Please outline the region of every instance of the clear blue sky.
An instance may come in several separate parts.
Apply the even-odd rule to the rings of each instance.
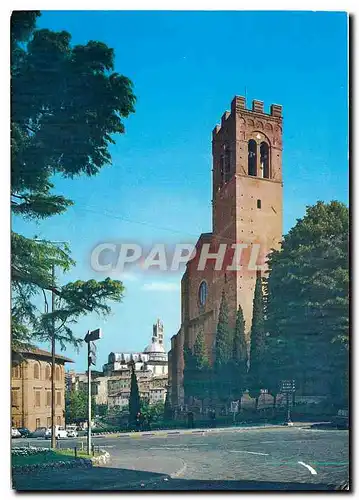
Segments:
[[[43,11],[38,27],[70,31],[74,45],[98,39],[116,50],[116,71],[132,78],[137,98],[136,113],[125,121],[126,134],[117,138],[116,146],[112,147],[113,165],[106,167],[97,177],[72,181],[57,180],[57,190],[75,201],[75,206],[66,213],[35,225],[16,220],[13,228],[29,236],[69,241],[77,265],[63,280],[105,278],[90,269],[90,252],[98,242],[135,241],[150,247],[152,243],[194,242],[198,234],[211,230],[211,131],[236,94],[242,96],[247,88],[247,104],[253,99],[264,100],[266,110],[272,102],[282,104],[284,117],[284,232],[288,231],[304,213],[306,205],[314,204],[318,199],[348,201],[347,16],[343,13],[281,12],[75,12]],[[99,345],[99,370],[112,350],[142,350],[150,341],[153,321],[159,316],[165,325],[166,348],[170,347],[170,338],[180,327],[180,274],[149,274],[125,275],[126,295],[122,304],[113,307],[113,314],[105,321],[94,316],[83,318],[73,330],[82,338],[89,328],[101,326],[105,336]],[[69,348],[66,354],[74,359],[76,370],[84,370],[86,365],[85,347],[78,354]],[[163,290],[150,291],[144,286],[152,283]]]

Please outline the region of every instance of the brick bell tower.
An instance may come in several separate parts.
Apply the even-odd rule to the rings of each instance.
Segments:
[[[253,100],[252,109],[246,109],[245,97],[237,96],[231,102],[231,112],[226,111],[221,118],[221,125],[216,125],[212,135],[213,173],[213,240],[216,247],[222,243],[248,243],[248,250],[243,250],[241,261],[244,265],[240,271],[222,273],[215,278],[216,288],[216,295],[220,296],[220,290],[225,289],[231,313],[230,323],[235,322],[234,312],[241,303],[246,323],[246,332],[248,337],[251,326],[254,288],[257,272],[265,273],[265,259],[271,250],[279,248],[282,236],[282,107],[273,103],[270,107],[270,113],[265,113],[263,101]],[[250,269],[249,260],[254,243],[259,253],[256,263],[264,265],[264,270],[258,271]]]

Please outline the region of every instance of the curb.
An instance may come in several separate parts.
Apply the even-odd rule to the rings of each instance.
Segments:
[[[186,429],[174,431],[135,432],[125,433],[113,432],[103,433],[99,433],[92,436],[95,437],[104,437],[108,436],[113,437],[120,437],[141,438],[139,437],[167,436],[195,434],[211,434],[229,432],[239,432],[251,430],[259,430],[277,428],[284,428],[284,426],[280,424],[263,424],[265,425],[240,427],[208,428],[190,430]],[[300,425],[295,425],[294,428],[300,428]],[[307,425],[307,423],[300,424],[303,426]]]

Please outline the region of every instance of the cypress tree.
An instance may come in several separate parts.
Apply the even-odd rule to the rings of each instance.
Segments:
[[[195,391],[194,389],[194,385],[195,363],[193,353],[187,341],[184,343],[183,350],[184,367],[183,374],[183,384],[185,399],[187,404],[189,398],[194,396]]]
[[[208,360],[206,352],[206,347],[205,345],[204,334],[202,330],[198,333],[193,348],[194,364],[197,370],[201,370],[208,367]]]
[[[193,348],[193,355],[194,377],[193,381],[194,385],[194,396],[201,400],[203,405],[203,400],[208,396],[210,391],[209,364],[208,358],[206,353],[206,349],[203,330],[201,330],[197,335]]]
[[[264,307],[263,292],[262,279],[260,275],[257,275],[253,303],[253,310],[251,334],[250,351],[249,387],[251,397],[256,397],[256,409],[258,405],[258,399],[260,395],[260,391],[264,386],[264,379],[263,381],[265,358],[265,324]]]
[[[232,362],[233,348],[233,333],[229,327],[228,318],[228,305],[224,291],[223,290],[221,301],[216,335],[214,377],[214,390],[218,398],[224,402],[227,402],[231,395],[232,383],[231,379],[233,370]]]
[[[245,336],[245,322],[241,305],[239,305],[237,310],[235,330],[234,332],[232,361],[233,365],[232,382],[232,387],[235,397],[241,400],[243,392],[246,388],[247,363],[248,361],[247,344]]]
[[[223,290],[221,301],[216,335],[215,354],[215,364],[217,368],[226,365],[232,357],[232,333],[229,327],[228,320],[228,306],[226,298],[224,291]]]
[[[137,377],[135,371],[135,366],[133,362],[131,365],[132,370],[131,375],[131,385],[130,389],[129,408],[129,421],[130,425],[136,423],[136,416],[140,411],[140,398],[138,386]]]
[[[245,336],[245,322],[241,305],[239,305],[237,310],[235,330],[234,334],[233,345],[233,359],[242,363],[247,366],[248,357],[247,350],[247,344]]]

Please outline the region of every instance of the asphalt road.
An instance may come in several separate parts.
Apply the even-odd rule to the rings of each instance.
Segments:
[[[214,489],[249,490],[296,490],[307,489],[316,490],[331,489],[348,478],[349,464],[349,440],[348,431],[338,430],[315,430],[300,428],[284,428],[262,429],[257,428],[238,432],[209,433],[190,435],[177,435],[165,437],[99,437],[93,440],[95,444],[111,453],[111,463],[104,467],[89,470],[65,471],[18,476],[14,476],[14,487],[19,490],[164,490],[210,490]],[[39,446],[49,446],[49,441],[39,439],[21,440],[13,440],[13,445],[20,446],[25,442]],[[79,446],[83,438],[75,440],[64,440],[59,444],[64,447]]]

